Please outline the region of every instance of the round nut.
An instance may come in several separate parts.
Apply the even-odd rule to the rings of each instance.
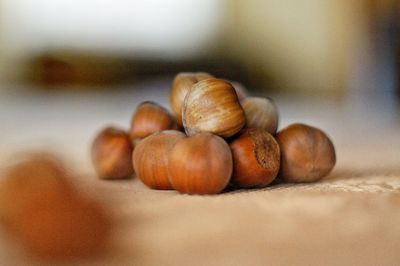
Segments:
[[[131,128],[129,133],[130,137],[133,142],[138,138],[143,138],[148,136],[156,132],[172,129],[177,129],[177,125],[174,119],[168,111],[168,110],[156,103],[147,101],[140,104],[137,108],[132,118],[131,123]]]
[[[240,188],[263,187],[269,184],[274,180],[278,173],[280,165],[280,154],[279,145],[271,134],[264,130],[259,128],[254,128],[250,129],[247,129],[238,137],[229,144],[232,151],[233,159],[233,172],[231,181],[235,186]]]
[[[214,79],[205,79],[195,84],[187,95],[185,99],[183,110],[183,124],[187,135],[192,136],[200,132],[209,132],[225,138],[236,134],[245,124],[245,115],[241,105],[240,104],[236,92],[230,83],[224,80]]]
[[[246,128],[260,128],[264,129],[273,135],[275,134],[278,126],[278,111],[277,107],[272,100],[268,98],[258,97],[246,97],[241,103],[245,113],[246,119]]]
[[[241,83],[237,81],[230,81],[230,82],[234,88],[237,94],[239,101],[241,101],[248,97],[249,95],[249,93],[246,87]]]
[[[168,176],[168,156],[171,149],[178,141],[186,137],[185,134],[179,131],[172,130],[168,130],[152,134],[141,141],[140,141],[135,148],[133,156],[133,163],[136,174],[143,183],[149,187],[155,189],[172,189]]]
[[[334,167],[336,160],[335,150],[332,142],[324,132],[314,127],[303,124],[293,124],[277,133],[277,138],[281,152],[281,167],[279,175],[284,181],[291,182],[311,182],[316,181],[327,175]]]
[[[170,152],[169,157],[168,169],[170,181],[173,187],[178,191],[182,193],[193,194],[216,194],[221,192],[226,186],[230,179],[232,171],[232,155],[228,145],[222,138],[208,133],[201,133],[191,137],[182,139],[174,146]]]
[[[112,127],[107,127],[98,134],[94,140],[91,150],[92,162],[99,178],[104,179],[118,179],[131,177],[133,173],[132,158],[133,147],[128,135],[125,131]]]
[[[207,79],[208,78],[212,78],[213,76],[207,73],[203,72],[182,72],[177,75],[174,80],[172,86],[169,98],[170,104],[174,114],[175,114],[176,120],[178,125],[182,127],[182,109],[184,102],[185,97],[193,85],[201,80]]]

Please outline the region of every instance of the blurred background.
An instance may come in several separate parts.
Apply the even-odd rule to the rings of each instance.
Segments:
[[[395,90],[397,54],[398,49],[400,5],[396,0],[330,1],[304,0],[300,1],[256,0],[206,0],[202,1],[186,0],[150,1],[106,0],[34,0],[0,0],[0,41],[1,61],[0,74],[4,82],[37,82],[42,85],[100,85],[128,82],[159,75],[174,75],[177,71],[198,70],[209,71],[217,75],[246,82],[255,89],[339,95],[345,95],[363,79],[378,83],[364,89]]]
[[[283,125],[292,121],[317,122],[335,134],[334,130],[351,124],[359,126],[361,132],[371,126],[380,127],[383,120],[385,125],[399,124],[399,116],[400,4],[397,0],[303,0],[299,1],[277,0],[150,0],[143,1],[129,0],[0,0],[0,116],[3,122],[0,145],[12,140],[4,135],[23,137],[27,134],[42,136],[52,132],[66,132],[58,127],[67,124],[78,132],[85,127],[95,128],[107,122],[118,123],[126,127],[135,106],[142,100],[157,100],[168,107],[167,96],[173,76],[180,71],[206,71],[218,77],[240,81],[254,94],[273,96],[280,107]],[[14,143],[20,142],[14,137]]]

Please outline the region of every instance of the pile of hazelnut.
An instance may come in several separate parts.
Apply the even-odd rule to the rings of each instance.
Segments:
[[[239,84],[216,78],[207,73],[179,73],[173,81],[169,99],[174,116],[169,113],[167,109],[153,102],[143,102],[137,108],[132,118],[129,132],[111,127],[102,130],[95,139],[92,146],[92,159],[98,176],[103,179],[115,179],[131,177],[135,171],[137,177],[150,188],[166,190],[173,189],[185,194],[218,194],[229,186],[236,188],[262,188],[279,179],[283,182],[309,182],[316,181],[327,175],[333,168],[336,160],[334,147],[328,136],[319,129],[303,124],[293,124],[277,132],[278,120],[278,109],[271,99],[260,97],[248,97],[245,89]]]

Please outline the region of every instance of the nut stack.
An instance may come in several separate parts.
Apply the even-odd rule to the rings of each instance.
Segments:
[[[137,177],[150,188],[163,190],[174,189],[185,194],[216,194],[222,192],[228,186],[236,188],[262,188],[277,180],[284,182],[315,182],[327,175],[335,165],[336,159],[334,146],[328,136],[322,131],[314,127],[303,124],[293,124],[277,132],[278,124],[278,108],[271,99],[260,97],[249,97],[243,86],[237,83],[216,78],[207,73],[180,73],[174,78],[169,99],[173,113],[154,102],[144,102],[138,106],[132,118],[129,132],[110,127],[103,130],[97,135],[92,145],[92,160],[98,176],[103,179],[117,179],[131,177],[135,171]]]

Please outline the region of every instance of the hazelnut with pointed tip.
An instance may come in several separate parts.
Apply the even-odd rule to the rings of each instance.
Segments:
[[[185,97],[191,88],[194,84],[200,81],[208,78],[212,78],[213,76],[207,73],[203,72],[183,72],[176,75],[174,79],[169,97],[169,101],[174,114],[175,114],[176,120],[178,125],[182,127],[182,109]]]
[[[140,104],[137,108],[132,118],[131,122],[131,126],[129,134],[133,143],[138,138],[143,138],[148,136],[156,132],[171,129],[177,129],[177,125],[174,119],[168,111],[168,110],[156,103],[151,101],[147,101]]]
[[[230,81],[230,82],[234,88],[237,94],[239,101],[241,101],[248,97],[249,95],[249,93],[246,87],[241,83],[237,81]]]
[[[260,128],[264,129],[273,135],[275,134],[278,126],[278,111],[277,107],[273,101],[269,98],[257,97],[248,97],[241,101],[241,104],[244,110],[246,118],[246,128]]]
[[[183,109],[183,124],[187,135],[192,136],[200,132],[209,132],[225,138],[229,137],[237,133],[245,124],[245,115],[242,107],[240,104],[235,90],[230,83],[224,80],[211,78],[200,81],[194,85],[186,96]]]

